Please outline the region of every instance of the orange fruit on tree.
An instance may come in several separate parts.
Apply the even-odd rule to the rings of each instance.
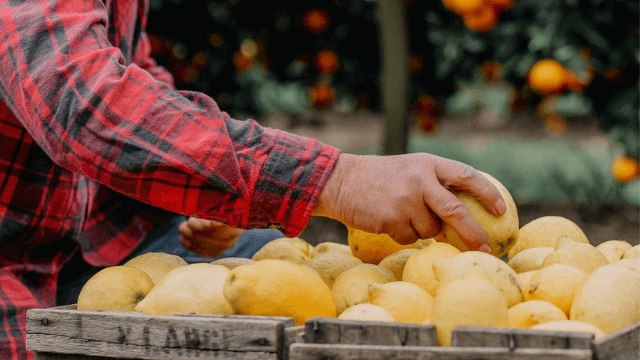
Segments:
[[[319,52],[316,56],[315,61],[315,66],[318,72],[322,74],[326,74],[330,75],[334,73],[338,68],[340,63],[337,55],[334,51],[326,49],[328,50],[323,50]]]
[[[485,81],[492,82],[498,79],[502,72],[502,65],[498,61],[494,60],[486,60],[480,67],[480,71],[484,77]]]
[[[463,19],[465,26],[471,30],[478,32],[486,32],[491,30],[496,24],[498,19],[496,11],[490,5],[483,4],[482,6],[471,12],[465,13],[464,12]]]
[[[330,18],[328,14],[322,9],[317,8],[313,8],[306,12],[303,18],[303,23],[305,28],[310,32],[318,34],[324,32],[328,27],[330,22]]]
[[[317,108],[325,108],[332,104],[335,96],[335,91],[334,86],[328,83],[320,82],[313,85],[309,88],[309,97],[313,105]]]
[[[558,136],[562,135],[567,131],[568,126],[567,122],[564,117],[554,114],[550,114],[545,116],[543,120],[545,129],[547,133],[551,135]]]
[[[448,8],[457,14],[461,15],[475,11],[482,7],[484,4],[484,0],[443,0],[443,4]]]
[[[566,84],[566,70],[560,63],[552,59],[541,59],[530,70],[528,76],[528,82],[533,90],[544,95],[558,93],[562,91]]]
[[[625,183],[638,178],[639,172],[639,167],[638,160],[631,156],[624,156],[620,155],[615,157],[611,165],[611,173],[613,177],[616,181],[621,183]]]
[[[237,72],[245,71],[246,70],[251,67],[252,63],[252,60],[244,55],[241,51],[237,50],[233,55],[232,61]]]

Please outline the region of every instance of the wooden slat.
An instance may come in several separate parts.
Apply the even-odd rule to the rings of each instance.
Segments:
[[[75,355],[67,354],[59,354],[47,352],[34,352],[34,360],[114,360],[114,358],[105,357],[97,356]]]
[[[304,330],[305,326],[301,325],[299,326],[288,327],[284,329],[284,337],[283,354],[282,359],[287,360],[288,356],[289,349],[291,344],[301,341],[301,337],[300,335],[304,334]]]
[[[594,335],[590,333],[574,332],[548,331],[514,328],[467,327],[458,327],[453,330],[452,335],[452,346],[461,347],[500,347],[513,349],[518,348],[561,349],[591,349],[593,339]]]
[[[306,343],[329,344],[385,345],[412,346],[437,346],[437,339],[434,325],[426,325],[399,323],[361,321],[351,321],[333,318],[313,318],[306,321],[304,335]]]
[[[290,346],[289,360],[402,360],[410,359],[415,360],[547,360],[592,360],[592,351],[581,349],[518,349],[511,351],[506,348],[472,348],[438,347],[396,346],[354,345],[342,344],[338,345],[326,344],[303,344],[295,343]]]
[[[595,354],[596,360],[615,360],[640,359],[640,322],[637,322],[632,325],[594,341]]]
[[[264,319],[205,316],[151,316],[134,312],[118,312],[88,311],[57,309],[31,309],[27,315],[27,346],[28,350],[76,354],[85,354],[81,351],[104,348],[110,351],[112,347],[126,348],[127,352],[137,347],[144,351],[132,351],[136,354],[161,353],[170,348],[171,358],[175,358],[180,351],[208,352],[221,354],[228,352],[254,352],[268,354],[267,358],[281,358],[284,346],[284,333],[285,325],[293,325],[291,318],[275,319]],[[87,355],[111,355],[111,352],[94,352]],[[83,348],[86,343],[91,344],[90,349]],[[230,358],[239,358],[233,353]],[[50,346],[56,346],[57,350],[52,350]],[[75,351],[72,346],[79,346]]]
[[[120,344],[44,334],[30,334],[32,343],[37,344],[35,351],[64,354],[63,359],[69,359],[73,355],[82,355],[77,359],[84,359],[88,356],[118,359],[172,360],[193,359],[193,358],[204,359],[253,360],[279,360],[278,354],[271,352],[245,351],[241,352],[237,351],[218,350],[191,348],[173,347],[144,346],[129,344]]]

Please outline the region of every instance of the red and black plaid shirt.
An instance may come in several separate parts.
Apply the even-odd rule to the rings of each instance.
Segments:
[[[0,359],[21,359],[29,357],[25,349],[25,315],[28,308],[54,306],[57,275],[64,262],[80,248],[87,262],[97,266],[115,265],[134,249],[150,228],[175,213],[214,219],[241,228],[279,226],[288,237],[298,235],[308,222],[313,205],[333,170],[339,151],[314,140],[259,126],[255,121],[237,121],[222,112],[211,98],[201,93],[174,90],[171,75],[151,60],[149,42],[145,32],[149,0],[0,0]]]

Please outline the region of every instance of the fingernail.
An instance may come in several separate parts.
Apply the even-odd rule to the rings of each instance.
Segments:
[[[491,249],[489,245],[488,244],[484,244],[479,248],[479,252],[480,251],[487,253],[491,253]]]
[[[503,199],[501,197],[495,204],[495,209],[498,214],[501,215],[506,211],[506,205]]]

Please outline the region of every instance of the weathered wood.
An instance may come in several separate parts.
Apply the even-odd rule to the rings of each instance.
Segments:
[[[590,333],[574,332],[548,331],[514,328],[467,327],[458,327],[453,330],[452,335],[452,346],[461,347],[504,347],[512,349],[519,348],[560,349],[591,349],[593,339],[594,335]]]
[[[109,359],[134,359],[157,360],[177,360],[198,358],[199,359],[252,360],[279,360],[278,354],[271,352],[218,350],[178,347],[170,347],[148,346],[128,344],[120,344],[44,334],[31,334],[31,341],[37,345],[34,351],[64,354],[64,358],[68,359],[70,355],[77,355],[99,357],[105,357]]]
[[[304,335],[306,343],[329,344],[385,345],[412,346],[437,346],[437,339],[434,325],[427,325],[400,323],[362,321],[353,321],[331,318],[313,318],[306,321]]]
[[[295,343],[290,346],[289,360],[406,360],[494,360],[592,360],[592,351],[583,349],[516,349],[512,351],[507,348],[494,348],[478,347],[474,348],[442,347],[394,346],[335,344],[303,344]]]
[[[34,360],[114,360],[114,358],[96,356],[92,356],[69,354],[59,354],[47,352],[34,352]]]
[[[301,341],[301,334],[304,334],[304,325],[299,325],[301,326],[296,326],[288,327],[284,329],[284,337],[283,354],[282,358],[286,360],[288,356],[289,349],[291,344]]]
[[[94,356],[117,356],[124,358],[156,359],[155,355],[171,358],[190,357],[242,359],[281,359],[284,351],[284,328],[294,324],[291,318],[228,316],[153,316],[135,312],[88,311],[61,309],[29,309],[27,316],[27,349],[34,351],[68,354],[82,354]]]
[[[615,360],[640,359],[640,322],[637,322],[625,328],[594,341],[595,356],[597,360]]]

